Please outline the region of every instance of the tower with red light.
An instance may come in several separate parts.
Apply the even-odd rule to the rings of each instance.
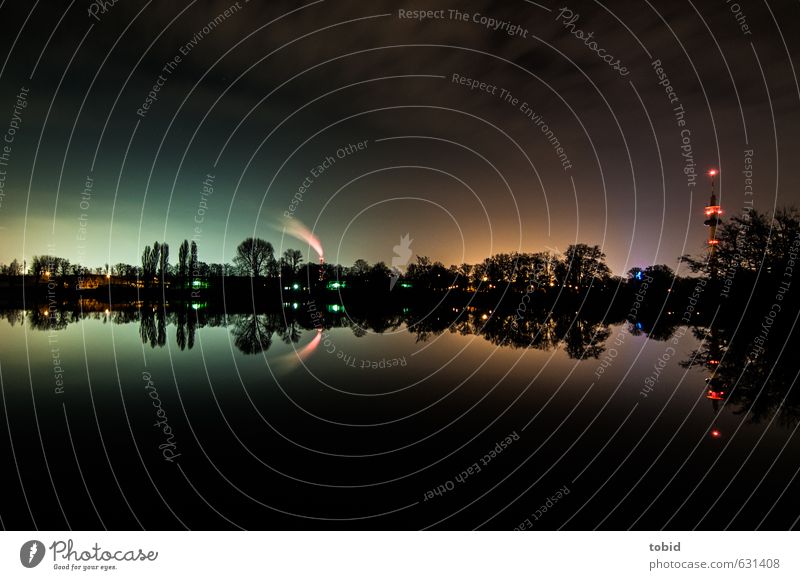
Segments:
[[[711,194],[709,204],[705,208],[705,213],[706,219],[704,223],[708,228],[708,240],[709,254],[713,257],[715,253],[716,246],[719,242],[716,238],[716,233],[717,227],[721,221],[720,215],[722,214],[721,206],[717,202],[715,191],[715,179],[718,174],[717,169],[712,169],[707,172],[711,182]]]

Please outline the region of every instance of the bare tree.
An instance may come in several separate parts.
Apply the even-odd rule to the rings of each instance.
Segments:
[[[258,277],[266,273],[268,264],[274,260],[274,249],[272,245],[264,240],[259,238],[246,238],[237,248],[234,262],[242,274],[253,277]]]
[[[283,254],[283,258],[285,262],[291,269],[293,273],[297,271],[298,267],[302,261],[303,256],[300,250],[291,249],[287,249]]]

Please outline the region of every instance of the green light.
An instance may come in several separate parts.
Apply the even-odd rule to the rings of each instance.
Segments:
[[[295,283],[292,285],[292,289],[297,290],[299,289],[299,284]]]
[[[327,310],[330,312],[338,312],[343,309],[343,307],[337,304],[333,304],[331,305],[327,305]]]
[[[292,307],[293,309],[297,309],[299,306],[299,304],[295,302],[296,303],[292,303]]]
[[[412,284],[408,282],[401,282],[400,285],[403,288],[411,288],[412,286]]]
[[[326,286],[328,290],[336,290],[347,287],[346,286],[346,282],[342,281],[329,281]]]

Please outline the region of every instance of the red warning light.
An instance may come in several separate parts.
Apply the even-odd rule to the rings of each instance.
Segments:
[[[718,438],[721,436],[721,432],[719,430],[715,429],[714,429],[712,430],[711,430],[710,434],[712,438]]]
[[[714,176],[718,174],[718,171],[715,169],[711,169],[708,171],[708,175],[710,176]]]

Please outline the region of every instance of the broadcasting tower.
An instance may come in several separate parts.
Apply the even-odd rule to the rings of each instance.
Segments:
[[[721,222],[720,216],[722,213],[721,206],[717,204],[717,199],[715,193],[715,178],[718,173],[717,169],[711,169],[707,172],[711,180],[711,195],[709,205],[705,207],[705,215],[707,219],[703,222],[708,228],[708,239],[709,253],[710,257],[714,257],[716,247],[718,243],[716,236],[717,225]]]

